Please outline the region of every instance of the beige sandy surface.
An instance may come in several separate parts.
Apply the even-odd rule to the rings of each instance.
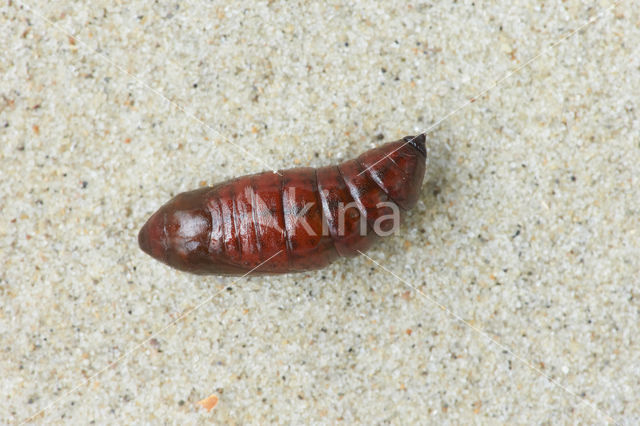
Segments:
[[[337,3],[188,1],[89,2],[14,0],[0,4],[0,415],[1,422],[68,423],[368,423],[639,423],[640,417],[640,6],[637,0],[610,1],[486,2]],[[288,276],[243,278],[200,277],[174,271],[145,255],[137,248],[136,233],[151,212],[176,193],[247,173],[303,165],[319,166],[349,158],[377,144],[428,129],[429,162],[421,199],[397,235],[378,244],[366,258],[342,259],[325,270]],[[220,399],[209,413],[196,403],[212,394]]]

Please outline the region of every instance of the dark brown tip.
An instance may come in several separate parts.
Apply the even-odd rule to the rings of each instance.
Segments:
[[[422,154],[426,157],[427,155],[425,143],[426,138],[424,133],[414,136],[407,136],[402,139],[412,146]]]
[[[148,225],[146,223],[140,230],[138,236],[138,242],[139,246],[142,250],[143,251],[148,254],[151,255],[151,248],[148,229]]]
[[[164,249],[165,238],[164,229],[164,213],[159,211],[151,216],[141,229],[138,235],[138,242],[140,247],[144,252],[157,259],[164,261],[165,250]]]

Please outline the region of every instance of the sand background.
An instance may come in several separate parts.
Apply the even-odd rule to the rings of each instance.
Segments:
[[[640,414],[640,4],[636,1],[554,2],[462,1],[391,3],[168,1],[88,2],[13,1],[0,4],[0,420],[10,424],[30,419],[36,423],[256,423],[260,422],[431,423],[639,423]],[[176,193],[251,172],[303,165],[320,166],[349,158],[373,146],[433,127],[428,136],[429,161],[421,198],[398,235],[380,243],[368,254],[387,271],[363,257],[341,260],[322,271],[287,276],[243,278],[198,277],[171,270],[139,251],[135,235],[150,213]],[[196,402],[215,393],[219,404],[209,413]],[[571,30],[583,27],[555,46]]]

